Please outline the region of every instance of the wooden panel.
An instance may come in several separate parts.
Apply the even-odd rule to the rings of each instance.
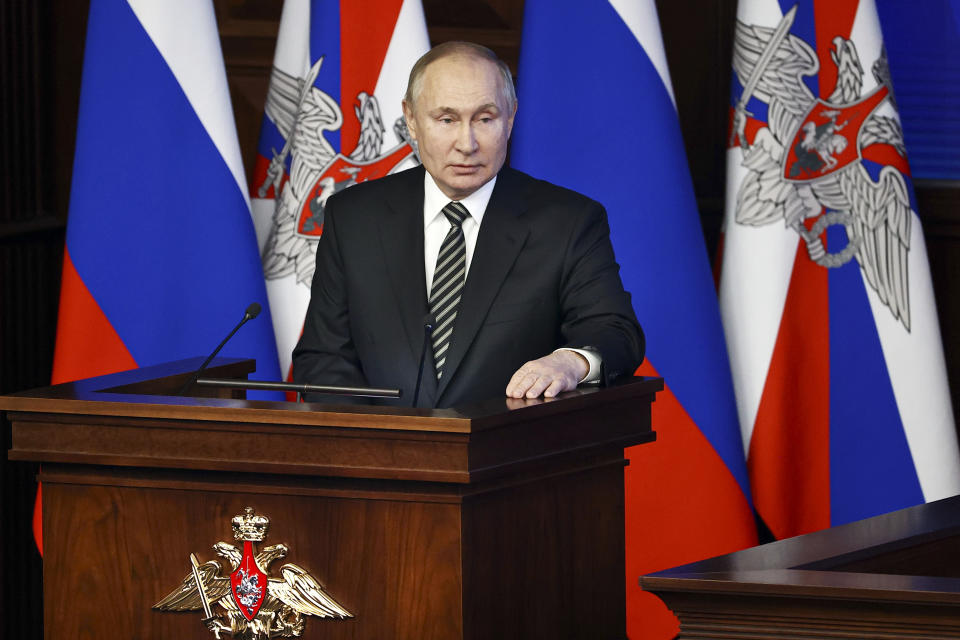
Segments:
[[[918,606],[896,602],[849,602],[811,597],[749,597],[714,594],[707,600],[683,594],[669,600],[671,608],[681,620],[681,630],[677,640],[716,638],[731,638],[757,640],[845,640],[865,638],[888,640],[941,640],[960,637],[960,622],[957,608],[936,605]]]
[[[804,638],[888,638],[907,639],[960,638],[960,515],[960,497],[956,497],[757,547],[643,577],[640,586],[658,595],[681,620],[680,639],[715,638],[799,639]],[[939,561],[941,567],[924,576]]]
[[[535,400],[509,404],[498,398],[460,410],[429,410],[356,406],[342,407],[294,403],[124,394],[115,391],[126,388],[148,393],[155,389],[169,389],[197,366],[196,358],[8,396],[0,398],[0,409],[9,410],[13,433],[10,459],[95,465],[294,474],[467,483],[534,470],[552,461],[581,458],[599,451],[616,450],[653,439],[649,404],[662,385],[662,379],[634,379],[611,389],[587,388],[565,394],[560,401]],[[225,359],[212,362],[212,372],[234,369],[250,370],[246,363]],[[157,381],[144,387],[144,380],[152,377]]]
[[[283,3],[272,0],[214,0],[231,98],[241,151],[249,183],[257,156],[257,147]]]
[[[936,301],[952,398],[955,415],[960,411],[960,296],[957,291],[960,286],[960,185],[934,182],[920,182],[916,187],[918,207],[923,225]]]
[[[201,562],[216,558],[211,545],[220,540],[233,543],[229,520],[249,505],[272,519],[268,543],[284,543],[291,549],[287,558],[274,563],[274,576],[285,561],[295,563],[310,571],[355,618],[343,621],[308,618],[306,637],[349,638],[445,639],[460,637],[459,517],[457,505],[430,502],[394,501],[388,498],[360,500],[200,491],[65,485],[47,479],[43,488],[49,550],[44,575],[47,603],[60,603],[46,609],[45,637],[100,640],[106,638],[210,638],[210,634],[200,622],[202,611],[173,613],[152,610],[151,606],[179,585],[190,569],[189,553],[196,552]]]
[[[710,256],[715,254],[722,220],[725,185],[727,138],[732,40],[736,11],[736,0],[718,0],[714,2],[699,2],[695,0],[660,0],[656,3],[687,156]]]
[[[464,593],[466,637],[473,639],[580,638],[620,640],[625,637],[625,589],[622,560],[624,555],[623,459],[580,473],[568,474],[466,500],[464,506]],[[509,575],[504,575],[503,567],[511,567]]]
[[[552,400],[490,401],[461,411],[360,407],[326,412],[312,405],[149,395],[155,388],[166,389],[197,363],[193,359],[0,397],[0,409],[12,407],[12,457],[44,461],[44,637],[205,637],[198,613],[154,613],[148,608],[183,582],[188,555],[229,537],[229,519],[248,505],[274,519],[272,542],[285,542],[295,551],[289,559],[311,571],[355,617],[344,622],[314,621],[328,638],[526,638],[530,637],[623,638],[625,624],[623,446],[652,440],[649,404],[662,379],[637,379],[609,389],[583,389]],[[248,370],[250,362],[225,359],[214,368]],[[146,395],[116,394],[118,388],[136,389]],[[153,386],[141,378],[161,374]]]

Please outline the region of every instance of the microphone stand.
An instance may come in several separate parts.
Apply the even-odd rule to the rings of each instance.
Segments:
[[[199,378],[202,373],[227,342],[246,322],[256,317],[261,312],[261,305],[255,302],[249,305],[245,311],[243,318],[223,340],[207,358],[186,383],[178,391],[177,395],[185,395],[190,388]]]
[[[418,373],[413,398],[412,407],[416,407],[418,402],[424,368],[425,359],[428,345],[432,334],[433,327],[435,321],[431,314],[424,320],[424,339],[418,367]]]

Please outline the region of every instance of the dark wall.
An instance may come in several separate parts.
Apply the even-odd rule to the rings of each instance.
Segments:
[[[62,256],[88,0],[8,0],[0,4],[0,238],[0,394],[43,385],[50,379]],[[687,151],[710,255],[714,251],[722,218],[727,94],[735,0],[662,0],[657,2]],[[252,165],[282,3],[278,0],[215,0],[240,140],[248,170]],[[40,638],[40,562],[32,546],[28,523],[33,503],[35,466],[2,459],[2,554],[0,569],[5,638]],[[960,228],[960,190],[955,184],[917,184],[920,211],[927,239],[955,405],[960,379]],[[516,69],[524,0],[423,0],[432,42],[467,39],[490,46]],[[4,424],[3,441],[9,447],[9,431]]]

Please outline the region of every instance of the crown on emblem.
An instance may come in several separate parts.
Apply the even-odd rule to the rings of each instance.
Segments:
[[[233,533],[236,540],[259,542],[265,539],[269,525],[269,518],[262,515],[254,515],[254,509],[250,507],[245,507],[245,514],[235,516],[232,520]]]

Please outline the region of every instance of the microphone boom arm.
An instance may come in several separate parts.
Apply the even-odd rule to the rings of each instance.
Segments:
[[[248,321],[256,317],[261,312],[261,304],[254,302],[249,305],[245,311],[243,318],[223,340],[194,373],[191,377],[178,391],[177,395],[185,395],[192,385],[196,383],[202,373],[207,367],[213,359],[236,332]]]
[[[400,389],[371,388],[367,387],[351,387],[263,381],[255,381],[238,379],[200,378],[195,381],[198,386],[225,388],[239,388],[257,390],[282,391],[305,393],[322,393],[351,396],[390,398],[400,398],[402,394]]]

